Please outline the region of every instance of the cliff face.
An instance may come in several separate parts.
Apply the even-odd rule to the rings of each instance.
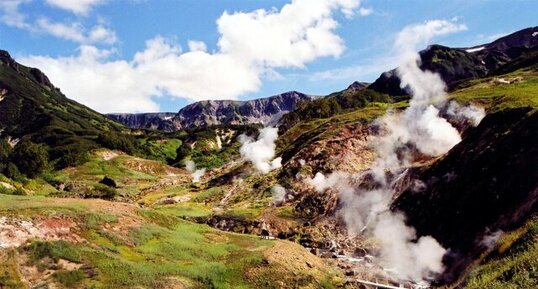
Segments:
[[[202,101],[191,104],[181,109],[177,114],[169,113],[124,114],[108,114],[109,117],[126,125],[133,128],[156,129],[166,131],[173,131],[187,128],[204,127],[213,125],[228,124],[253,124],[260,123],[266,125],[276,124],[282,115],[295,109],[297,105],[300,101],[311,101],[313,97],[294,91],[270,97],[246,101],[219,100],[215,101]]]

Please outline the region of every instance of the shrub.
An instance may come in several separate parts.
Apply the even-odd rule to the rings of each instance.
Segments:
[[[56,281],[57,281],[68,288],[72,288],[77,284],[81,282],[85,277],[85,273],[83,271],[79,270],[67,271],[69,270],[59,270],[61,271],[57,271],[52,275]]]
[[[5,175],[9,178],[18,182],[23,182],[24,180],[24,178],[17,167],[14,163],[10,162],[5,169]]]
[[[15,148],[12,154],[11,158],[21,172],[30,178],[34,178],[41,174],[47,168],[48,162],[48,153],[44,145],[36,144],[30,141],[21,141]]]
[[[101,184],[95,184],[93,188],[85,197],[88,198],[112,199],[118,195],[117,190],[114,188]]]
[[[24,189],[20,188],[15,188],[17,189],[13,190],[12,195],[23,196],[27,195],[26,191]]]

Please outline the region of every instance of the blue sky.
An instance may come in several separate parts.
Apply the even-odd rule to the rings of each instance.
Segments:
[[[470,0],[463,1],[404,0],[297,0],[293,1],[243,0],[0,0],[0,48],[8,50],[18,61],[42,69],[67,96],[102,112],[176,111],[190,102],[206,99],[249,99],[268,96],[291,90],[320,95],[343,89],[356,80],[373,82],[381,72],[396,66],[391,55],[395,35],[406,26],[436,19],[448,20],[466,26],[465,30],[435,38],[434,42],[451,46],[466,47],[488,42],[502,35],[537,24],[538,0],[500,1]]]

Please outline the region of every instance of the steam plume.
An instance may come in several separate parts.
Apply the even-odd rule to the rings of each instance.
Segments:
[[[251,162],[257,170],[265,174],[277,168],[281,168],[281,157],[273,159],[275,155],[275,151],[276,147],[275,142],[278,137],[278,129],[273,127],[267,127],[262,129],[261,129],[257,140],[255,140],[251,137],[245,135],[241,135],[239,140],[242,144],[240,151],[241,156],[245,158]]]
[[[276,185],[272,187],[273,199],[273,203],[275,206],[279,206],[280,205],[287,200],[286,199],[287,192],[285,188],[279,184],[276,184]]]
[[[185,163],[185,167],[188,172],[191,173],[192,181],[194,183],[195,183],[199,182],[201,178],[205,175],[206,171],[206,169],[204,168],[200,169],[196,169],[196,164],[191,160],[187,160]]]
[[[429,236],[417,237],[414,228],[406,226],[404,214],[397,212],[392,212],[389,207],[394,191],[394,187],[406,173],[405,167],[410,165],[418,156],[435,157],[446,153],[461,140],[459,133],[447,120],[439,116],[439,107],[445,103],[446,95],[446,87],[439,74],[419,69],[420,56],[416,51],[417,46],[426,44],[432,37],[466,29],[465,26],[442,20],[434,20],[417,25],[408,26],[398,34],[395,43],[395,50],[400,60],[397,71],[402,87],[413,93],[409,106],[403,113],[389,112],[376,122],[384,132],[372,144],[378,155],[376,162],[369,171],[353,175],[341,172],[334,172],[328,176],[318,173],[314,178],[306,181],[320,191],[331,188],[337,191],[342,205],[339,214],[346,223],[350,235],[356,235],[367,230],[379,241],[380,249],[379,257],[383,265],[395,270],[400,278],[416,280],[425,279],[433,273],[443,272],[442,258],[446,251],[436,240]],[[446,114],[469,119],[476,126],[481,119],[481,109],[454,107]],[[352,185],[356,183],[367,183],[366,188]]]

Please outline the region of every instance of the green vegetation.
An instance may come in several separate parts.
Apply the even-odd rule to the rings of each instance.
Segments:
[[[522,69],[510,73],[494,77],[472,80],[466,83],[464,87],[451,93],[450,96],[455,98],[463,102],[468,102],[472,101],[487,104],[489,113],[511,108],[526,107],[538,107],[538,96],[536,92],[538,87],[538,77],[535,69]],[[498,84],[494,81],[499,78],[513,82],[510,84]]]
[[[328,118],[342,113],[351,111],[368,106],[369,104],[377,102],[382,103],[391,103],[392,101],[391,97],[385,94],[379,93],[370,89],[364,89],[357,91],[352,89],[348,89],[341,92],[335,93],[325,97],[319,98],[310,102],[303,102],[299,103],[296,110],[283,116],[280,130],[285,131],[290,128],[299,123],[304,123],[316,119]]]
[[[534,216],[525,226],[513,232],[510,232],[501,237],[497,244],[475,269],[470,273],[467,281],[465,287],[470,289],[479,288],[505,288],[509,289],[526,288],[538,288],[538,217]]]
[[[65,270],[59,270],[61,271],[57,271],[51,276],[61,284],[68,288],[72,288],[79,283],[86,277],[84,272],[80,270],[75,270],[71,271]]]
[[[211,169],[221,167],[238,157],[240,145],[236,138],[241,134],[252,135],[256,135],[258,132],[259,125],[220,125],[204,128],[190,130],[180,137],[182,144],[177,150],[175,164],[175,166],[180,167],[184,166],[184,161],[188,159],[194,161],[198,168],[204,168]],[[220,148],[218,144],[217,138],[220,139]]]
[[[28,262],[18,266],[32,266],[53,271],[52,280],[65,288],[80,286],[84,288],[126,288],[141,287],[158,288],[172,285],[189,288],[254,288],[258,281],[258,276],[266,275],[270,272],[277,272],[282,279],[313,283],[317,280],[334,280],[330,270],[319,273],[288,269],[286,263],[267,262],[266,252],[281,241],[266,241],[254,236],[224,233],[204,225],[195,224],[178,218],[175,206],[155,209],[138,209],[134,206],[117,211],[109,211],[107,202],[92,200],[77,200],[61,201],[49,198],[0,196],[0,211],[5,215],[6,211],[17,210],[16,216],[22,212],[28,216],[41,216],[41,218],[67,218],[80,224],[79,229],[72,234],[78,234],[86,240],[78,243],[71,243],[63,241],[35,241],[19,249],[18,254],[26,255]],[[18,273],[14,262],[12,267],[8,257],[1,256],[0,269],[10,272],[0,278],[0,284],[16,284]],[[77,265],[72,268],[62,267],[61,259]],[[303,252],[300,247],[291,247],[293,252]],[[119,223],[117,214],[121,214],[122,221]],[[91,214],[86,213],[89,207],[93,209]],[[306,251],[300,254],[311,255]],[[251,276],[253,270],[258,273]],[[110,231],[112,225],[115,229]]]
[[[26,287],[22,280],[18,271],[18,266],[16,256],[16,251],[12,249],[8,249],[0,251],[0,288],[7,288],[12,289],[19,288],[26,288]]]

